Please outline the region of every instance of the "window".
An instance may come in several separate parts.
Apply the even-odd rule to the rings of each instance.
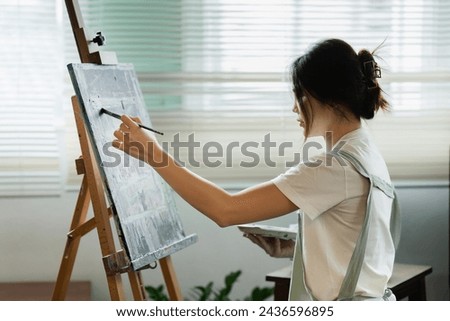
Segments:
[[[357,50],[363,48],[374,49],[383,43],[378,52],[383,70],[381,84],[392,106],[391,113],[379,113],[375,119],[368,122],[394,178],[436,179],[445,176],[448,170],[448,142],[450,135],[450,3],[443,1],[404,0],[390,1],[368,1],[266,0],[180,0],[176,1],[142,1],[131,7],[127,1],[114,1],[114,5],[102,8],[99,23],[110,36],[110,48],[118,52],[119,60],[135,63],[150,112],[156,126],[171,133],[165,137],[171,140],[178,132],[186,142],[190,133],[203,145],[215,140],[225,147],[238,140],[241,146],[248,141],[258,142],[260,147],[256,152],[262,160],[265,156],[260,144],[268,133],[279,147],[284,140],[292,143],[289,158],[300,147],[301,135],[290,111],[293,98],[290,94],[289,67],[291,61],[317,40],[334,37],[345,39]],[[245,156],[238,152],[234,154],[231,170],[229,159],[213,171],[204,167],[201,161],[195,171],[210,178],[223,179],[241,177],[264,180],[285,170],[285,157],[273,149],[276,167],[261,161],[257,167],[245,168],[239,166]],[[199,161],[204,150],[198,149],[195,156]],[[186,151],[180,151],[180,158],[187,159]]]
[[[0,0],[0,112],[2,116],[0,120],[0,196],[56,195],[61,192],[63,184],[61,168],[62,164],[61,147],[59,138],[63,132],[63,124],[61,115],[59,111],[62,95],[61,79],[63,74],[62,43],[58,30],[62,22],[53,2],[41,0],[15,1]]]
[[[293,100],[289,78],[289,64],[317,40],[334,37],[345,39],[357,50],[362,48],[373,49],[384,42],[378,52],[383,70],[381,84],[392,106],[392,112],[379,114],[368,123],[394,179],[441,179],[448,175],[450,122],[450,2],[435,0],[363,0],[359,1],[289,0],[139,0],[79,0],[88,31],[102,31],[106,38],[105,50],[116,51],[119,62],[134,63],[154,126],[166,132],[163,143],[174,153],[173,142],[187,142],[192,139],[201,144],[192,151],[183,148],[177,151],[178,157],[199,174],[218,182],[255,181],[267,180],[284,171],[300,148],[302,136],[291,110]],[[18,194],[57,190],[61,184],[79,186],[79,179],[75,174],[73,160],[79,156],[78,144],[70,103],[73,90],[64,64],[79,61],[63,2],[38,0],[8,1],[0,0],[1,41],[0,73],[3,120],[8,126],[0,126],[1,190],[10,190],[15,185]],[[217,149],[222,149],[222,157],[214,156]],[[270,140],[268,149],[263,147],[267,136]],[[287,148],[280,148],[283,142],[292,144]],[[205,163],[205,150],[210,158]]]

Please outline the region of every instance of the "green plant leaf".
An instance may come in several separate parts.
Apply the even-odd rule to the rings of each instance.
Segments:
[[[250,296],[247,297],[243,300],[250,301],[263,301],[267,299],[272,296],[274,292],[274,288],[272,287],[265,287],[261,288],[257,287],[253,289]]]
[[[232,272],[225,277],[225,287],[217,291],[215,299],[217,301],[228,301],[230,300],[229,295],[235,283],[238,279],[242,272],[239,269],[238,271]]]
[[[219,289],[214,289],[214,285],[213,282],[208,282],[206,286],[196,286],[191,289],[189,297],[193,300],[198,301],[204,301],[211,300],[222,301],[227,301],[231,300],[229,296],[234,286],[242,272],[240,270],[232,272],[225,276],[224,283],[224,287]],[[273,295],[274,289],[273,287],[262,287],[264,288],[255,287],[249,296],[248,296],[243,300],[252,301],[264,301]],[[164,286],[161,285],[157,287],[149,286],[145,286],[145,290],[146,290],[150,299],[156,301],[165,301],[170,300],[164,291]]]
[[[194,289],[192,292],[198,296],[193,300],[202,301],[207,301],[212,293],[213,286],[213,282],[209,282],[205,287],[201,286],[194,287]]]
[[[167,295],[165,294],[163,285],[161,285],[157,287],[149,286],[145,286],[145,289],[149,297],[149,299],[156,301],[168,301],[169,299]]]
[[[225,277],[225,284],[227,289],[231,289],[241,274],[242,272],[239,270],[235,272],[232,272]]]

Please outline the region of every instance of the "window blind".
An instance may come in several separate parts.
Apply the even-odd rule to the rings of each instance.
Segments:
[[[1,0],[0,5],[0,114],[0,196],[25,196],[56,195],[61,192],[62,182],[60,143],[59,137],[62,132],[62,120],[58,113],[61,101],[60,82],[61,84],[62,58],[61,53],[62,43],[58,30],[61,22],[55,9],[55,1],[34,0],[8,1]]]
[[[200,174],[216,180],[266,180],[285,170],[286,164],[300,148],[302,136],[290,111],[293,101],[289,79],[289,66],[292,60],[303,53],[311,43],[324,38],[339,37],[351,43],[355,49],[376,47],[385,40],[379,52],[383,69],[382,85],[392,105],[391,113],[383,113],[368,123],[387,162],[394,178],[441,179],[448,175],[450,70],[450,5],[444,1],[292,1],[177,0],[169,1],[81,0],[82,11],[89,31],[102,31],[107,37],[107,50],[116,51],[120,61],[133,63],[136,68],[154,126],[166,132],[164,143],[170,144],[176,136],[186,141],[192,133],[202,145],[214,142],[225,148],[256,141],[260,148],[252,150],[259,158],[259,162],[248,168],[240,165],[249,158],[238,149],[231,149],[232,159],[224,158],[221,166],[212,169],[203,163],[202,148],[195,149],[193,157],[200,163],[186,164]],[[59,194],[62,183],[77,186],[80,179],[75,175],[73,160],[80,155],[69,98],[73,93],[64,64],[78,60],[67,16],[62,1],[18,0],[0,2],[0,23],[3,31],[0,37],[0,88],[2,116],[0,130],[0,195],[40,195]],[[282,143],[292,142],[290,150],[271,148],[268,155],[260,146],[267,135],[280,147]],[[179,158],[187,160],[190,152],[181,149]]]
[[[82,0],[83,13],[91,31],[104,30],[108,36],[109,50],[116,50],[121,61],[134,63],[138,72],[147,103],[156,125],[168,130],[169,140],[179,133],[186,139],[189,133],[196,133],[196,139],[205,142],[216,141],[224,146],[240,141],[260,142],[267,133],[279,144],[290,140],[298,148],[301,138],[289,111],[292,100],[287,70],[289,63],[311,43],[322,37],[340,36],[355,43],[375,45],[387,34],[388,40],[382,56],[387,54],[391,69],[384,79],[394,101],[394,112],[378,119],[372,126],[394,174],[400,177],[440,177],[446,168],[448,128],[448,18],[449,7],[441,2],[396,2],[392,9],[385,2],[374,5],[366,2],[346,13],[347,2],[335,2],[328,8],[325,2],[286,1],[282,2],[182,1],[96,1]],[[2,116],[0,131],[0,195],[52,195],[61,192],[61,182],[76,185],[79,180],[75,175],[73,160],[80,156],[69,98],[73,91],[65,67],[66,63],[77,61],[77,55],[63,4],[59,1],[22,0],[18,1],[0,1],[2,32],[0,39],[3,49],[0,54],[0,86]],[[200,166],[197,170],[210,178],[247,179],[265,179],[283,170],[283,155],[275,155],[278,165],[269,167],[263,161],[252,168],[238,167],[244,156],[236,152],[231,163],[232,170],[211,170]],[[350,28],[337,32],[338,20],[350,17],[360,17]],[[332,16],[335,26],[331,31],[316,21],[325,13]],[[380,33],[370,41],[358,35],[372,27]],[[379,17],[392,15],[389,23]],[[180,158],[188,158],[187,152],[182,150]],[[61,77],[65,80],[64,92],[61,87]],[[196,156],[199,160],[202,151],[196,150]],[[224,167],[231,167],[227,159]],[[384,26],[388,32],[376,27]]]
[[[333,37],[345,39],[357,50],[363,48],[374,49],[381,45],[377,52],[382,70],[381,84],[391,105],[391,111],[379,114],[368,123],[394,179],[442,179],[448,177],[450,122],[450,2],[435,0],[354,1],[294,0],[178,0],[166,1],[84,0],[82,9],[88,28],[93,31],[103,31],[107,39],[107,50],[116,51],[120,62],[129,62],[135,65],[148,108],[155,127],[165,132],[164,140],[170,146],[177,134],[182,141],[187,141],[191,134],[204,146],[209,142],[216,142],[225,148],[234,143],[257,142],[260,149],[253,149],[261,161],[254,167],[239,166],[248,158],[238,150],[232,150],[232,160],[222,159],[222,165],[212,169],[202,163],[202,148],[195,149],[193,157],[201,163],[192,167],[198,173],[215,180],[266,180],[284,171],[287,167],[286,159],[293,160],[301,145],[302,135],[291,112],[292,100],[289,70],[290,63],[316,41]],[[268,151],[276,166],[262,159],[268,154],[260,147],[267,134],[279,146],[284,142],[291,142],[292,148],[283,152],[279,147]],[[180,150],[179,158],[186,161],[189,156],[189,150]]]

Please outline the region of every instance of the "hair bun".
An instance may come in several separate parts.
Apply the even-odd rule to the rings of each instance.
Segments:
[[[364,83],[365,89],[365,98],[363,104],[360,111],[361,117],[368,119],[374,118],[375,112],[379,109],[386,109],[388,105],[387,101],[383,97],[381,89],[379,86],[377,79],[381,77],[381,69],[376,62],[372,53],[365,49],[363,49],[358,52],[358,57],[362,74],[362,78]]]
[[[372,53],[364,49],[358,52],[358,57],[361,65],[361,69],[364,76],[364,80],[368,89],[372,89],[378,86],[377,78],[381,78],[381,69],[375,61],[372,54]]]

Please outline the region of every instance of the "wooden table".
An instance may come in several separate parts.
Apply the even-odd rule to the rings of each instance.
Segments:
[[[5,283],[0,283],[0,301],[44,301],[51,300],[53,291],[55,284],[54,282],[9,282]],[[69,301],[87,301],[91,299],[91,283],[88,281],[72,281],[69,285],[66,300]]]
[[[401,300],[407,298],[412,301],[426,301],[426,291],[425,276],[432,272],[432,267],[430,266],[395,263],[392,277],[391,278],[388,283],[388,287],[391,288],[393,292],[396,296],[397,300]],[[273,272],[266,275],[266,281],[271,281],[275,282],[274,295],[274,301],[284,301],[288,300],[289,291],[292,266],[289,266]]]

